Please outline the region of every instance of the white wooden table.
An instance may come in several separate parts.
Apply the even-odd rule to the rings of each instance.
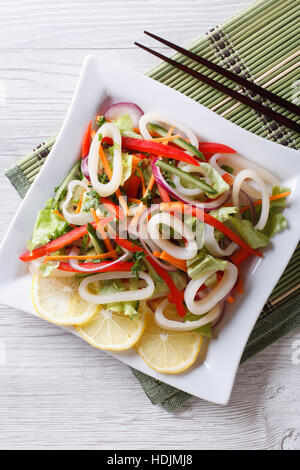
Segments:
[[[1,305],[0,312],[0,448],[62,448],[114,449],[206,449],[277,449],[300,448],[300,365],[292,363],[293,343],[300,338],[299,330],[288,335],[244,365],[240,367],[230,403],[224,407],[193,399],[177,412],[170,414],[160,407],[153,406],[128,368],[103,352],[94,349],[79,339],[39,319]],[[250,2],[246,0],[110,0],[46,1],[40,0],[0,0],[0,154],[1,158],[0,205],[0,239],[21,201],[2,173],[33,147],[59,129],[69,105],[83,59],[87,54],[94,53],[145,72],[157,61],[133,46],[134,40],[150,41],[142,37],[142,31],[146,28],[182,44],[187,43]]]

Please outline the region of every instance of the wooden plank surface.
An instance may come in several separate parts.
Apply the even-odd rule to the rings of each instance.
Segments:
[[[164,449],[237,449],[252,448],[263,449],[300,449],[300,365],[297,361],[296,348],[300,338],[299,330],[280,340],[240,368],[229,405],[224,407],[193,399],[177,412],[170,414],[160,407],[152,405],[127,367],[100,351],[95,350],[77,338],[43,321],[13,309],[0,305],[0,449],[15,448]],[[143,72],[155,64],[156,60],[133,47],[133,41],[137,39],[149,44],[150,40],[142,36],[143,29],[149,29],[184,45],[251,2],[238,0],[153,0],[65,1],[19,0],[12,2],[2,0],[0,5],[0,240],[21,201],[2,173],[33,147],[56,131],[61,125],[71,99],[83,59],[88,53],[95,53]]]

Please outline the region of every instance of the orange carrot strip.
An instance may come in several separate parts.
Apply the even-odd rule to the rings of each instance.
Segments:
[[[180,138],[182,136],[179,134],[175,135],[167,135],[163,137],[153,138],[151,139],[156,142],[167,143],[170,141]]]
[[[132,203],[140,204],[142,201],[139,199],[131,197],[129,197],[127,198],[129,202],[134,202]]]
[[[286,197],[290,195],[291,191],[287,191],[273,196],[270,196],[270,201],[272,201],[280,199]],[[240,213],[242,213],[248,209],[249,209],[249,206],[245,206],[240,209]],[[258,200],[254,202],[254,206],[256,206],[262,204],[262,200]]]
[[[234,303],[235,299],[231,296],[230,295],[227,299],[228,302],[230,303]]]
[[[113,247],[110,240],[107,235],[102,225],[98,223],[100,222],[100,220],[96,213],[96,211],[92,208],[91,207],[90,211],[93,217],[94,221],[97,225],[97,229],[101,236],[106,247],[108,251],[114,251]],[[114,255],[113,258],[115,258],[118,256]]]
[[[95,130],[91,130],[91,133],[90,133],[92,140],[94,139],[96,132]]]
[[[64,214],[62,214],[57,210],[53,210],[53,214],[54,213],[58,216],[62,218],[64,221],[65,219],[66,218],[62,215]]]
[[[164,251],[160,254],[159,258],[173,265],[179,269],[180,269],[183,271],[187,272],[187,269],[186,262],[183,260],[178,259],[168,254],[168,253]]]
[[[141,159],[142,158],[140,158],[136,155],[132,155],[132,163],[134,167],[138,166],[139,162],[140,164]]]
[[[76,214],[78,214],[81,210],[83,202],[85,191],[86,190],[82,191],[81,197],[79,202],[76,208],[75,213]]]
[[[112,257],[113,257],[117,254],[115,250],[112,250],[112,251],[100,254],[94,255],[80,255],[76,256],[76,255],[48,256],[45,257],[45,261],[62,260],[74,259],[77,260],[101,259]]]
[[[106,156],[101,144],[100,143],[99,150],[99,156],[105,171],[109,179],[111,179],[112,175],[112,171],[109,165],[109,163]],[[128,207],[124,198],[119,188],[116,190],[116,194],[119,200],[121,206],[126,216],[128,213]]]
[[[158,258],[160,258],[161,253],[155,250],[154,249],[153,254],[154,256]]]
[[[229,185],[232,186],[234,181],[234,179],[230,174],[226,173],[225,172],[222,176],[223,180]]]
[[[95,209],[91,208],[90,211],[93,217],[95,223],[98,224],[100,219],[97,215]]]
[[[145,182],[142,171],[141,172],[140,168],[136,168],[135,172],[136,171],[137,171],[141,179],[142,185],[142,187],[143,195],[146,190],[146,187]]]

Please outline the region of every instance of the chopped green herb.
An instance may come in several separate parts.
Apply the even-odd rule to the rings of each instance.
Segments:
[[[148,191],[142,199],[141,197],[141,201],[147,206],[145,207],[150,207],[152,203],[153,199],[153,198],[155,195],[156,194],[152,191]]]
[[[137,277],[139,277],[139,272],[141,269],[143,262],[144,256],[145,258],[145,254],[143,251],[139,251],[134,253],[134,263],[132,267],[131,268],[131,273]]]
[[[97,120],[97,124],[100,128],[106,121],[106,120],[104,116],[99,116]]]
[[[87,247],[89,242],[89,238],[88,234],[85,234],[83,237],[80,249],[80,255],[85,255],[87,251]]]
[[[234,170],[232,167],[225,165],[224,165],[220,167],[222,168],[222,169],[227,172],[231,174],[233,174]]]

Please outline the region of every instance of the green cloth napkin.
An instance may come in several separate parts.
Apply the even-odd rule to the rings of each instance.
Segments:
[[[292,100],[295,87],[299,51],[296,48],[294,39],[297,32],[297,24],[298,0],[260,0],[240,12],[220,26],[212,29],[203,37],[194,42],[189,49],[256,82],[288,100]],[[296,149],[300,149],[300,139],[299,135],[258,114],[228,97],[165,63],[161,63],[148,73],[149,76],[187,95],[240,126],[261,136]],[[296,250],[281,278],[269,298],[251,334],[240,362],[245,361],[290,331],[300,326],[300,244]],[[15,166],[7,171],[6,175],[19,194],[23,198],[43,165],[56,139],[55,135],[17,162]],[[138,379],[152,403],[163,405],[169,412],[182,406],[192,396],[187,393],[152,378],[132,368],[133,375]],[[177,53],[174,58],[226,84],[231,82],[201,67]],[[281,111],[279,106],[274,106],[275,110]],[[295,117],[290,113],[285,114],[290,117]]]

